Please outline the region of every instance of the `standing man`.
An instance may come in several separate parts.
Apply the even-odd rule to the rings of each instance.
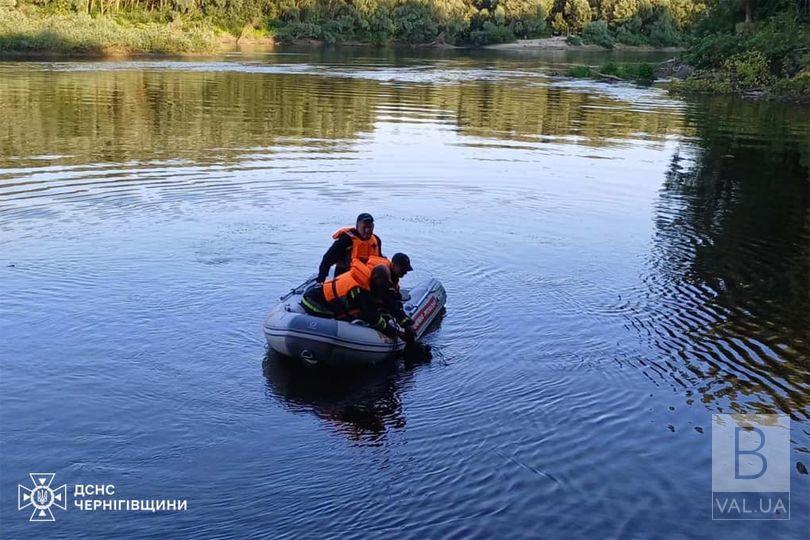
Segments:
[[[381,239],[373,233],[374,229],[374,218],[368,213],[361,213],[357,218],[355,227],[346,227],[338,230],[332,235],[334,242],[324,255],[318,271],[317,282],[322,283],[327,279],[331,265],[335,266],[334,276],[336,277],[348,270],[353,259],[358,259],[365,264],[370,256],[381,256]]]

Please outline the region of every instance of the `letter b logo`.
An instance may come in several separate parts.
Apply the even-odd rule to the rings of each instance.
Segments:
[[[767,469],[767,460],[764,454],[759,452],[765,445],[765,433],[760,429],[756,427],[751,427],[747,429],[735,426],[734,431],[735,474],[734,477],[738,480],[750,480],[757,479],[763,476]],[[741,456],[751,456],[754,461],[759,460],[759,465],[761,465],[754,474],[742,474],[740,464]],[[741,448],[741,435],[750,441],[751,438],[758,438],[758,444],[755,448],[746,450]],[[755,437],[745,437],[746,434],[755,434]]]
[[[790,473],[789,444],[790,420],[786,415],[762,415],[714,414],[712,418],[712,492],[790,492]]]

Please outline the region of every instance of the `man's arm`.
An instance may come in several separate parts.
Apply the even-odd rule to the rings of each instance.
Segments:
[[[403,307],[402,296],[393,286],[385,291],[383,299],[383,307],[393,316],[397,323],[404,327],[414,322],[405,314]]]
[[[345,234],[336,239],[324,255],[320,264],[316,281],[319,283],[323,283],[328,275],[331,267],[342,259],[351,243],[351,239]]]
[[[359,318],[376,330],[380,331],[389,335],[387,328],[387,322],[382,316],[374,300],[369,293],[359,288],[354,288],[350,293],[350,297],[354,305],[359,311]]]

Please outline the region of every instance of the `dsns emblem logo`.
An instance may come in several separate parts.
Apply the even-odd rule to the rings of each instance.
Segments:
[[[66,511],[67,499],[67,488],[65,484],[55,488],[50,487],[56,474],[52,473],[29,473],[33,486],[32,490],[22,484],[18,484],[18,511],[33,506],[33,510],[29,522],[45,522],[56,521],[50,507],[54,506]]]

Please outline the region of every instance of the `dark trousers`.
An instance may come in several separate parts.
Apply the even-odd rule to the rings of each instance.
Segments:
[[[335,318],[335,314],[332,308],[326,300],[323,291],[323,284],[315,284],[304,292],[300,303],[307,313],[316,316],[328,318]]]

